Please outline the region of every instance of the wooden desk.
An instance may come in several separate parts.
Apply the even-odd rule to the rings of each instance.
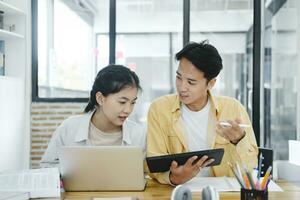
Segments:
[[[139,198],[139,200],[170,200],[171,193],[173,189],[173,187],[166,185],[162,185],[152,180],[148,180],[147,186],[145,191],[137,192],[65,192],[62,199],[71,200],[90,200],[94,197],[107,197],[128,196],[135,196]],[[300,200],[300,187],[285,181],[278,181],[277,183],[285,192],[269,192],[269,200],[280,200],[284,199],[291,200]],[[229,200],[239,200],[240,196],[238,192],[227,192],[225,193],[220,193],[220,199]],[[200,199],[200,193],[193,194],[193,199],[198,200]]]

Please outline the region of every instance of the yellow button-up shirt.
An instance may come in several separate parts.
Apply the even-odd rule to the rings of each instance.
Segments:
[[[211,176],[233,176],[233,173],[227,163],[238,161],[241,167],[245,164],[250,170],[257,166],[257,158],[258,150],[254,133],[252,127],[248,128],[245,128],[245,137],[236,145],[233,144],[228,140],[218,135],[215,131],[217,121],[228,120],[235,120],[237,117],[241,119],[242,123],[251,124],[248,114],[242,105],[236,99],[222,96],[213,96],[209,91],[208,95],[211,102],[211,107],[209,112],[207,132],[207,140],[209,148],[224,148],[224,155],[221,164],[217,166],[211,167]],[[155,156],[178,153],[189,152],[186,136],[186,132],[181,115],[180,104],[179,98],[177,94],[172,94],[158,98],[151,104],[148,115],[147,149],[147,156]],[[149,175],[163,184],[170,184],[169,176],[169,172],[163,173],[153,173]]]

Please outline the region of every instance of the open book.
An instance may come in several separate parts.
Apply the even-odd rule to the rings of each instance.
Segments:
[[[0,173],[0,192],[29,192],[30,198],[49,197],[60,197],[60,181],[58,168],[45,168],[41,169],[32,169],[17,171],[8,171]]]

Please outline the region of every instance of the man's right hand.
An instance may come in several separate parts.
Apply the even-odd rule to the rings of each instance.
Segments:
[[[193,165],[194,161],[198,159],[198,156],[194,156],[190,158],[189,158],[185,164],[180,166],[177,165],[179,164],[175,161],[172,162],[170,169],[170,175],[169,177],[172,184],[177,185],[182,184],[188,181],[197,175],[201,170],[201,169],[205,167],[214,161],[214,159],[208,159],[208,156],[204,156],[200,159],[194,164]]]

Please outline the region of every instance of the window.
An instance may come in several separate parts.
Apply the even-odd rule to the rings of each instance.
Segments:
[[[201,1],[195,0],[78,0],[47,0],[41,1],[33,0],[33,14],[38,16],[32,18],[33,22],[33,101],[87,101],[91,87],[97,72],[112,61],[118,64],[124,64],[133,70],[139,75],[143,89],[132,116],[136,121],[145,121],[146,115],[150,102],[155,98],[175,91],[175,73],[178,64],[174,57],[175,53],[182,48],[183,41],[193,40],[198,42],[207,39],[218,48],[224,61],[224,68],[220,75],[214,92],[234,97],[240,100],[248,110],[249,115],[252,116],[252,106],[257,104],[252,103],[252,98],[259,97],[258,93],[253,93],[254,88],[259,88],[260,83],[252,81],[254,69],[260,70],[260,64],[255,57],[261,51],[257,44],[260,39],[253,40],[255,33],[254,29],[256,25],[253,19],[260,19],[260,15],[252,14],[260,8],[254,5],[260,4],[260,0],[205,0]],[[259,138],[259,122],[254,130]],[[252,118],[259,119],[257,111]],[[35,10],[37,4],[39,9]]]
[[[253,1],[205,1],[191,0],[191,14],[190,18],[191,24],[190,37],[192,41],[200,41],[208,39],[210,43],[214,44],[219,51],[223,60],[223,68],[218,76],[216,84],[214,88],[214,93],[233,97],[238,99],[247,107],[248,100],[246,97],[248,93],[246,88],[247,82],[247,68],[252,67],[246,63],[247,55],[247,33],[248,35],[250,30],[252,33],[253,19]]]
[[[145,121],[148,109],[151,101],[160,96],[174,92],[174,83],[175,71],[177,68],[177,63],[175,63],[175,53],[182,48],[182,38],[183,14],[183,1],[179,0],[140,0],[135,2],[131,0],[116,0],[116,7],[116,63],[127,66],[136,72],[139,76],[141,80],[141,84],[143,91],[139,98],[134,112],[131,116],[140,121]]]
[[[274,158],[280,160],[288,160],[288,140],[293,140],[297,139],[297,118],[299,118],[297,109],[299,109],[298,103],[299,85],[299,33],[300,27],[297,19],[300,11],[299,5],[292,0],[287,1],[274,1],[266,3],[265,10],[265,26],[264,33],[265,37],[264,48],[265,60],[264,58],[263,73],[264,115],[264,130],[266,137],[266,145],[274,149]]]
[[[37,54],[38,64],[38,98],[88,98],[90,89],[97,70],[95,66],[95,62],[105,65],[101,62],[107,55],[103,52],[107,52],[107,41],[101,37],[97,39],[98,48],[95,48],[95,31],[100,32],[103,34],[108,33],[108,25],[105,25],[105,20],[108,19],[108,1],[102,1],[101,7],[97,10],[97,6],[88,1],[78,1],[47,0],[43,1],[37,1],[38,7],[38,50]],[[104,10],[107,12],[100,12]]]

